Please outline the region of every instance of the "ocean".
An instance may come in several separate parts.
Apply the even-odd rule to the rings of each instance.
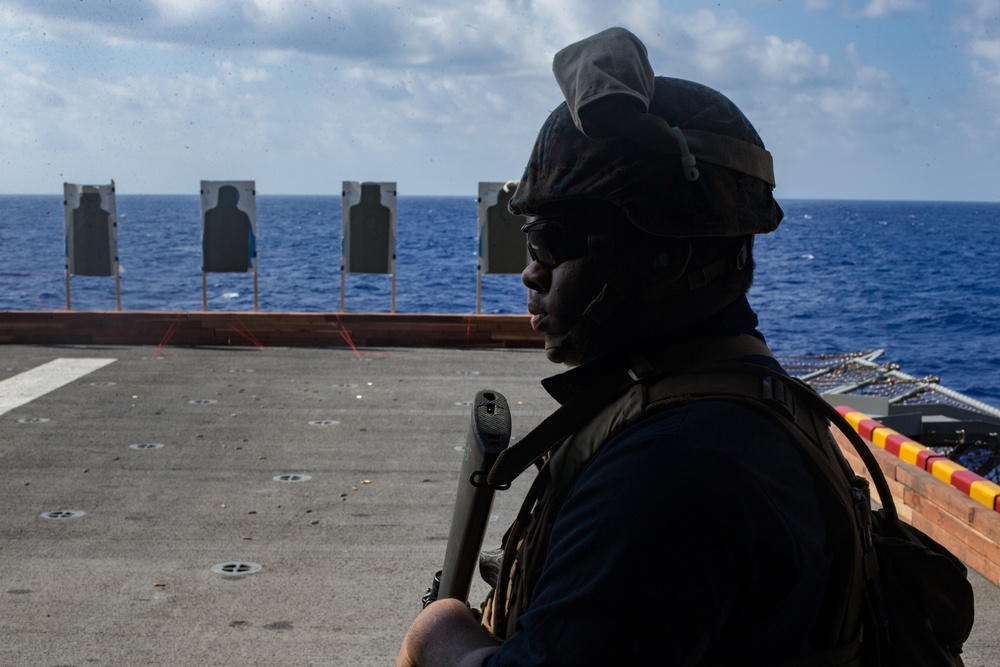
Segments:
[[[781,200],[786,216],[776,233],[758,237],[754,250],[758,268],[750,299],[760,317],[762,331],[778,355],[836,353],[884,349],[883,361],[894,363],[911,376],[937,375],[943,385],[1000,408],[1000,203]],[[341,196],[257,196],[258,306],[261,311],[323,312],[340,310]],[[202,311],[202,289],[199,196],[117,195],[117,203],[122,310]],[[475,313],[477,300],[477,205],[475,197],[400,196],[397,203],[397,255],[394,310],[406,313]],[[66,308],[62,195],[0,195],[0,310],[61,310]],[[388,275],[347,274],[344,304],[346,312],[389,312],[393,282]],[[253,311],[253,287],[251,274],[208,273],[209,311]],[[518,276],[485,274],[481,282],[481,313],[525,313],[527,293]],[[114,279],[74,276],[70,287],[73,310],[115,310],[116,298]]]

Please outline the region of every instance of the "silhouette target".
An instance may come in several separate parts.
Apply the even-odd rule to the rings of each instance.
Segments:
[[[497,195],[497,204],[488,207],[486,215],[487,243],[483,251],[486,260],[485,266],[488,273],[499,274],[520,274],[527,265],[527,253],[524,233],[520,229],[525,221],[524,217],[514,215],[508,210],[507,205],[514,192],[514,188],[510,188],[506,193],[502,188]]]
[[[203,242],[203,272],[246,272],[252,270],[255,242],[251,220],[248,214],[238,207],[239,191],[233,185],[224,185],[218,189],[218,204],[205,212]]]
[[[72,274],[87,276],[114,276],[114,258],[112,254],[111,213],[101,207],[102,200],[99,192],[83,192],[80,197],[79,206],[72,210],[72,240],[70,268]]]
[[[391,210],[381,203],[381,189],[379,183],[362,183],[360,201],[349,209],[349,265],[351,273],[390,274],[389,254],[391,245]]]

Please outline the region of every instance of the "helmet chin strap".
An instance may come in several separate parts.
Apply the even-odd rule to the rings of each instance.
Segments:
[[[551,361],[558,363],[566,363],[566,356],[565,352],[562,348],[564,342],[569,334],[551,335],[546,333],[544,341],[544,348]]]
[[[563,363],[570,366],[577,366],[582,363],[589,344],[594,338],[597,332],[602,329],[610,316],[619,310],[625,301],[627,283],[621,279],[613,279],[604,285],[598,294],[585,309],[578,322],[565,335],[546,336],[545,348],[550,360],[556,363]]]

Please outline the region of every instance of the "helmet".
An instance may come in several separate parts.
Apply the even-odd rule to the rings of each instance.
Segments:
[[[643,44],[626,29],[612,28],[568,47],[557,53],[553,68],[567,101],[554,110],[541,128],[523,176],[508,206],[518,215],[536,215],[543,207],[569,200],[605,200],[621,209],[631,224],[647,234],[664,237],[743,236],[774,231],[784,215],[772,195],[774,182],[771,158],[755,129],[735,104],[713,88],[682,79],[653,76]]]

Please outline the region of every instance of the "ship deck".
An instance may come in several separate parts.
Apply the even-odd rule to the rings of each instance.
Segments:
[[[538,383],[554,370],[535,345],[474,349],[462,346],[392,347],[358,343],[336,347],[282,346],[263,341],[239,346],[164,344],[162,332],[143,345],[103,342],[0,345],[0,452],[7,482],[0,487],[0,630],[0,665],[390,665],[399,642],[442,558],[472,399],[484,387],[503,393],[511,407],[514,438],[524,434],[556,406]],[[965,654],[967,666],[1000,665],[1000,588],[975,572],[969,572],[977,595],[977,622]],[[486,544],[493,545],[512,518],[528,479],[498,495]]]

